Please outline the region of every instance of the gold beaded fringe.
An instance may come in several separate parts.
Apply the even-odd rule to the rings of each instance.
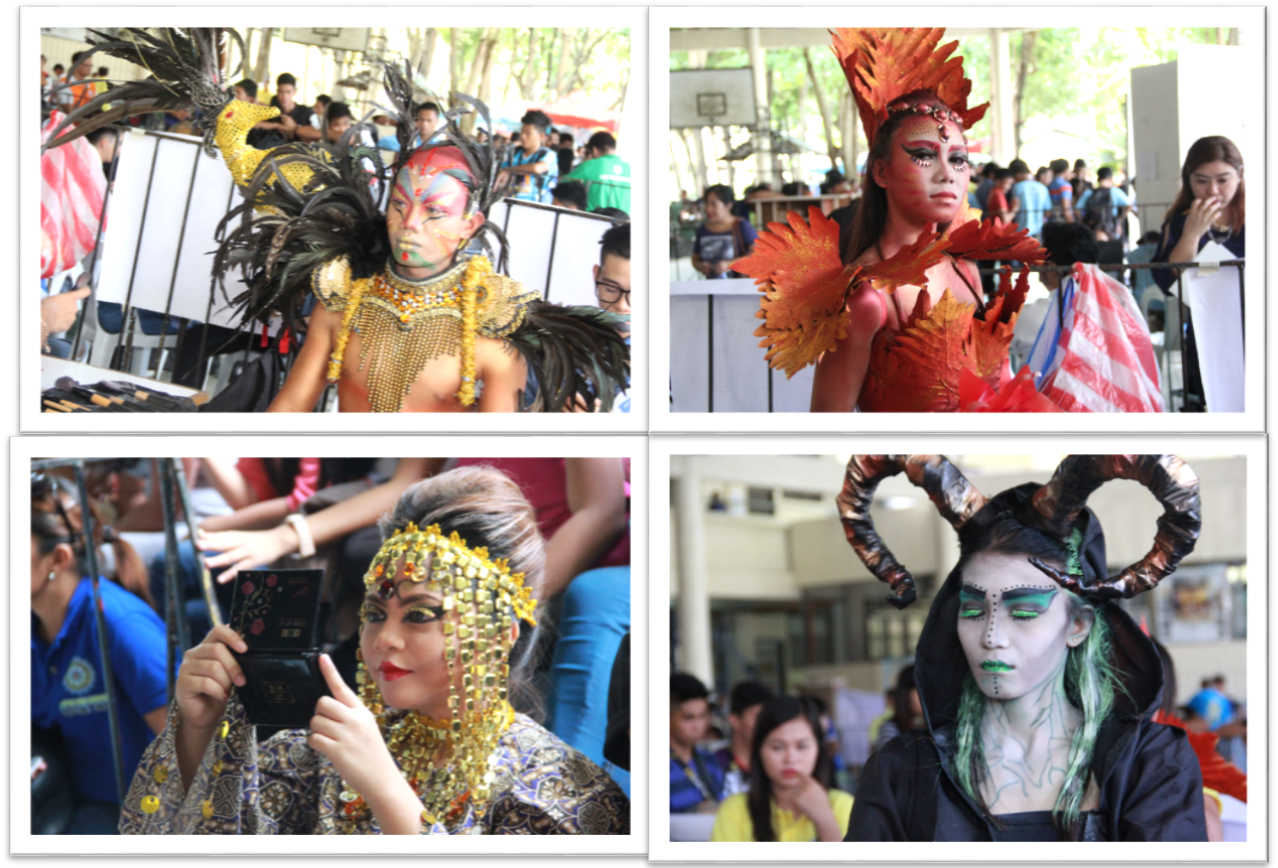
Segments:
[[[328,383],[338,382],[351,332],[355,330],[361,335],[360,370],[367,364],[370,408],[374,412],[398,412],[422,369],[436,357],[460,354],[461,386],[456,395],[464,407],[474,405],[476,388],[475,342],[478,330],[478,297],[483,280],[494,272],[486,257],[478,256],[468,260],[457,292],[445,285],[434,291],[421,292],[403,289],[380,274],[369,280],[352,281],[337,341],[327,368]]]
[[[536,602],[520,573],[511,573],[506,560],[490,560],[486,548],[470,549],[456,532],[445,538],[436,524],[421,531],[412,523],[386,541],[374,558],[365,577],[366,588],[388,597],[402,581],[423,582],[442,597],[446,643],[444,655],[449,674],[449,721],[436,721],[412,711],[388,711],[373,678],[367,673],[361,656],[357,676],[362,701],[376,717],[384,739],[402,774],[423,802],[423,831],[438,822],[450,825],[461,819],[469,803],[478,822],[491,799],[496,776],[488,763],[501,737],[515,717],[507,696],[513,618],[534,623]],[[341,792],[341,816],[356,822],[368,808],[362,797],[345,784]],[[463,669],[460,695],[454,675],[459,664]]]

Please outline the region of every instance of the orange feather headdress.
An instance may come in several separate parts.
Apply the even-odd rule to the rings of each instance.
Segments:
[[[963,57],[952,56],[958,45],[957,40],[940,47],[945,28],[839,28],[831,31],[833,38],[832,48],[839,60],[856,102],[868,143],[872,146],[878,131],[892,110],[911,108],[893,105],[902,97],[921,88],[931,90],[952,110],[945,119],[956,121],[965,131],[982,118],[989,106],[988,102],[970,109],[966,105],[973,84],[963,74]]]

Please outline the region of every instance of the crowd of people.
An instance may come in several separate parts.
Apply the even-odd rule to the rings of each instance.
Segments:
[[[444,834],[625,834],[629,826],[629,714],[627,634],[630,628],[629,466],[623,459],[248,459],[187,459],[194,515],[181,517],[195,532],[173,563],[166,557],[156,462],[127,459],[87,465],[88,507],[58,471],[32,473],[32,622],[33,830],[44,834],[417,832]],[[320,630],[331,699],[321,700],[310,729],[330,735],[332,743],[296,730],[254,732],[234,691],[247,683],[234,652],[244,652],[243,637],[225,625],[234,585],[244,569],[322,567]],[[382,704],[403,713],[396,721],[448,720],[452,662],[445,666],[445,647],[468,636],[462,617],[480,631],[489,619],[513,630],[497,675],[480,673],[484,710],[506,716],[478,766],[463,764],[448,740],[433,747],[432,762],[477,786],[494,772],[502,777],[487,800],[459,798],[451,808],[422,820],[422,803],[409,812],[396,762],[406,771],[415,755],[373,724]],[[482,550],[525,590],[464,612],[461,590],[453,608],[452,580],[404,560],[405,538],[415,545],[451,546],[460,554]],[[166,601],[175,588],[191,630],[193,648],[179,648],[173,703],[168,702]],[[316,751],[364,801],[360,814],[323,800],[306,773],[316,768]],[[247,793],[260,785],[265,799],[283,781],[296,812],[262,811]],[[218,613],[211,613],[202,592],[197,547],[215,576]],[[230,805],[215,795],[221,775],[241,776],[246,796]],[[100,598],[113,683],[106,684],[93,606]],[[544,779],[570,774],[577,787],[571,794],[541,787]],[[107,705],[118,709],[122,750],[112,748]],[[93,581],[84,531],[90,515],[99,580]],[[130,785],[123,803],[114,778],[117,758]],[[459,717],[463,742],[476,722]],[[296,772],[280,776],[284,756]],[[399,573],[387,594],[382,579]]]
[[[709,841],[843,841],[853,797],[836,786],[836,771],[842,767],[837,738],[823,701],[813,696],[777,696],[766,685],[748,680],[732,687],[727,708],[728,738],[711,738],[713,723],[710,692],[702,681],[687,673],[676,673],[670,680],[670,811],[672,815],[712,815]]]

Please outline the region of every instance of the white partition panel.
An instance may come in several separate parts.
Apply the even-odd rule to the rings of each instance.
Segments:
[[[708,412],[710,404],[708,346],[710,316],[708,295],[675,295],[672,291],[670,299],[671,333],[670,338],[671,406],[672,412]]]
[[[593,281],[593,267],[600,262],[601,238],[613,225],[613,221],[572,211],[559,213],[554,258],[545,299],[558,304],[596,306],[598,302]]]
[[[544,295],[547,288],[555,230],[553,213],[537,207],[522,207],[518,201],[506,199],[498,202],[491,208],[488,218],[504,231],[510,246],[509,265],[510,276],[528,287]]]
[[[167,310],[173,315],[230,326],[236,323],[219,295],[210,302],[212,264],[216,226],[238,199],[230,174],[220,159],[204,154],[196,137],[149,133],[124,135],[104,232],[102,265],[97,293],[98,299],[161,312]],[[241,290],[243,283],[228,280],[227,292],[233,297]]]
[[[788,381],[783,372],[771,370],[764,360],[765,352],[754,333],[761,322],[754,316],[759,307],[759,294],[752,280],[671,282],[671,387],[673,412],[808,412],[813,373],[810,366]]]
[[[601,237],[614,223],[609,219],[577,211],[505,198],[491,208],[488,219],[504,229],[510,245],[509,275],[529,288],[537,291],[547,300],[558,304],[596,306],[591,269],[599,263]]]

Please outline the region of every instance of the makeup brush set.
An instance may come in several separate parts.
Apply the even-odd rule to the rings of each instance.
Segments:
[[[55,382],[56,387],[42,391],[42,407],[44,412],[78,413],[83,412],[136,413],[198,412],[198,406],[189,398],[158,392],[151,388],[144,389],[136,384],[122,381],[104,381],[89,385],[81,384],[71,377],[61,377]]]

